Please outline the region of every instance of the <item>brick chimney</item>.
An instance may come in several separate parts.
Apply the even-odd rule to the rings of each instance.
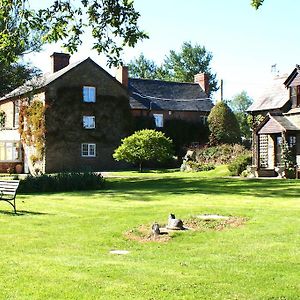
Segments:
[[[209,79],[207,74],[205,73],[199,73],[194,76],[194,83],[198,83],[203,90],[208,96],[209,94]]]
[[[128,86],[128,67],[126,66],[121,66],[117,69],[116,74],[116,78],[121,84],[127,88]]]
[[[69,63],[70,55],[65,53],[59,53],[55,52],[50,56],[51,58],[52,68],[52,72],[54,73],[60,70],[69,65]]]

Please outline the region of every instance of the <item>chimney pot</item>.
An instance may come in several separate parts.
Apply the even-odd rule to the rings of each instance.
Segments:
[[[52,65],[52,72],[54,73],[64,68],[69,65],[69,63],[70,55],[65,53],[59,53],[55,52],[49,57],[51,57]]]

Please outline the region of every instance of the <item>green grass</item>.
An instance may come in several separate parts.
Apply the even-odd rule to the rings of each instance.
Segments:
[[[135,172],[119,172],[107,180],[107,189],[103,191],[65,193],[17,196],[18,215],[12,214],[9,204],[0,201],[0,299],[173,299],[250,299],[289,300],[300,299],[300,217],[299,182],[290,180],[248,180],[218,177],[227,173],[224,167],[204,173],[150,172],[139,174]],[[125,240],[123,233],[142,224],[165,222],[170,211],[183,219],[193,215],[208,213],[238,216],[248,218],[247,223],[241,227],[224,231],[178,232],[169,243],[142,243]],[[130,250],[129,255],[119,256],[108,253],[113,249]]]

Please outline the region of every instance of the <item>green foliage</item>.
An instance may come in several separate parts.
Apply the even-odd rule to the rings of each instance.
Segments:
[[[139,58],[132,60],[129,64],[129,68],[130,76],[133,77],[149,79],[156,79],[181,82],[194,82],[194,75],[201,73],[206,73],[209,78],[210,93],[218,90],[216,76],[211,70],[210,65],[212,58],[212,54],[206,50],[206,48],[197,44],[193,46],[191,42],[183,42],[181,50],[177,53],[172,49],[161,66],[157,66],[154,61],[146,59],[144,55],[140,54]]]
[[[120,63],[120,53],[125,46],[133,47],[138,41],[148,37],[142,30],[140,30],[137,24],[140,14],[134,10],[133,1],[125,0],[119,0],[113,1],[109,0],[91,1],[86,0],[74,1],[64,0],[47,2],[38,9],[32,9],[34,1],[24,0],[1,0],[0,19],[1,30],[0,34],[1,58],[10,63],[16,61],[20,53],[20,45],[24,46],[24,51],[31,42],[37,42],[40,44],[62,41],[64,47],[71,53],[75,52],[82,42],[81,37],[87,32],[90,34],[94,41],[93,49],[95,49],[100,53],[106,53],[109,65],[116,65]]]
[[[231,162],[228,167],[231,176],[239,176],[246,169],[248,165],[251,165],[252,158],[251,155],[242,155],[238,157]]]
[[[43,159],[45,144],[45,108],[44,103],[38,100],[35,100],[31,103],[22,103],[20,107],[19,116],[19,130],[22,140],[26,145],[35,147],[37,160],[41,160]]]
[[[178,119],[169,119],[164,121],[164,127],[160,130],[165,133],[173,142],[176,154],[179,154],[184,146],[187,146],[194,142],[201,144],[205,144],[208,140],[208,126],[200,122],[189,122],[184,120]],[[134,125],[133,126],[135,132],[142,129],[155,129],[155,123],[153,117],[140,116],[133,118]]]
[[[205,144],[208,140],[208,127],[200,122],[189,122],[184,120],[178,119],[171,119],[165,121],[163,130],[167,136],[171,138],[174,144],[175,149],[177,154],[181,152],[183,146],[188,146],[193,143]]]
[[[210,113],[208,117],[208,123],[210,134],[209,140],[211,145],[215,145],[225,143],[229,144],[240,143],[241,139],[241,134],[238,122],[234,114],[227,104],[222,101],[217,103],[213,108]]]
[[[207,163],[211,163],[217,165],[227,164],[231,162],[233,160],[242,155],[251,155],[251,151],[248,150],[243,146],[239,144],[229,145],[231,144],[223,144],[221,145],[209,147],[209,146],[202,147],[199,149],[195,149],[196,153],[196,158],[197,162],[204,164]]]
[[[157,68],[158,68],[153,60],[150,60],[145,57],[143,53],[141,53],[139,57],[134,59],[129,62],[128,66],[129,76],[133,78],[153,79],[157,79]]]
[[[59,174],[49,175],[44,174],[36,177],[30,176],[26,177],[25,179],[20,181],[19,191],[24,193],[31,192],[37,193],[44,192],[62,192],[71,191],[90,190],[94,190],[103,189],[104,185],[104,180],[101,174],[91,173],[57,173]]]
[[[149,129],[145,129],[136,132],[130,136],[122,139],[122,144],[114,151],[113,157],[118,161],[123,160],[130,163],[138,163],[140,171],[142,171],[142,163],[148,161],[152,161],[163,162],[172,158],[173,152],[172,140],[168,138],[161,132],[154,130]]]
[[[211,52],[208,52],[205,47],[195,43],[194,47],[191,42],[184,42],[181,47],[181,49],[178,53],[171,49],[169,56],[166,57],[163,67],[168,72],[166,78],[167,79],[176,81],[181,82],[194,82],[194,75],[201,73],[206,73],[209,78],[209,83],[210,93],[218,90],[216,78],[216,75],[212,73],[210,66],[211,61],[213,56],[212,56]]]
[[[263,4],[264,0],[251,0],[251,5],[256,9],[257,9]]]
[[[248,115],[247,119],[247,123],[248,123],[250,128],[253,130],[255,130],[260,123],[264,120],[264,116],[260,114],[255,116],[249,115]]]
[[[187,164],[186,165],[184,169],[182,167],[180,171],[191,171],[189,170],[197,172],[206,171],[214,170],[215,169],[215,165],[211,163],[201,163],[193,161],[189,161],[185,163]]]
[[[9,64],[1,63],[1,58],[0,60],[1,77],[0,86],[0,97],[3,96],[9,92],[22,85],[26,81],[40,74],[40,70],[36,68],[31,66],[18,63]]]
[[[0,128],[6,127],[5,126],[6,118],[6,114],[2,109],[0,112]]]
[[[228,104],[234,113],[235,112],[245,113],[249,106],[253,103],[253,99],[248,95],[246,91],[242,91],[241,93],[234,96],[232,100],[228,101]]]
[[[248,120],[247,112],[246,111],[251,104],[253,103],[253,99],[249,97],[245,91],[242,91],[241,93],[235,96],[232,100],[228,101],[228,104],[234,113],[238,122],[241,132],[242,137],[246,139],[250,139],[251,137],[251,128],[249,123]]]

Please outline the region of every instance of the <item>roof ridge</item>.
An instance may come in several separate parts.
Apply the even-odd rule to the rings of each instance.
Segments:
[[[136,80],[145,81],[162,82],[167,83],[182,84],[199,85],[198,83],[192,82],[187,82],[171,81],[167,80],[155,79],[139,78],[135,78],[129,77],[129,80]]]

